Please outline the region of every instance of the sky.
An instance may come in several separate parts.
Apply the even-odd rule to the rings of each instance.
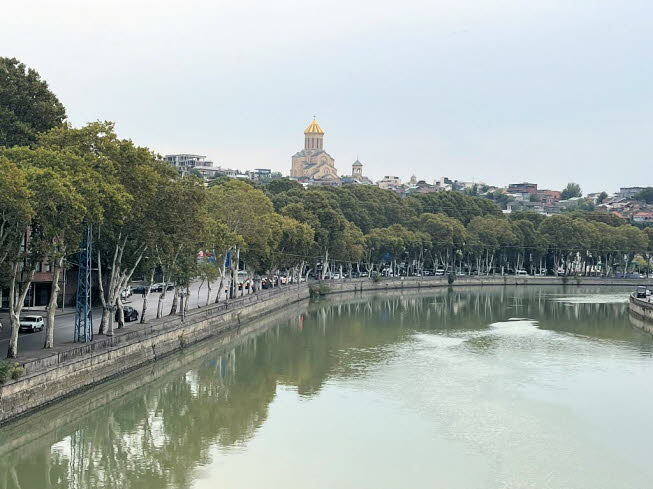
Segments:
[[[3,3],[0,56],[15,57],[39,71],[67,109],[70,122],[77,126],[95,120],[115,120],[119,135],[161,153],[198,153],[224,167],[244,169],[267,168],[289,173],[291,156],[303,147],[303,131],[315,115],[325,131],[325,149],[334,157],[340,174],[349,174],[356,157],[363,161],[365,174],[376,180],[385,175],[433,180],[442,177],[500,185],[524,181],[537,182],[541,188],[561,189],[569,181],[579,182],[585,193],[653,183],[650,175],[653,125],[653,3],[649,0],[333,0],[327,1],[255,0],[22,0]]]

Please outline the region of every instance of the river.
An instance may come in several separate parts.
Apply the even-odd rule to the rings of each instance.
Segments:
[[[621,288],[501,287],[471,288],[331,297],[277,313],[260,324],[243,329],[233,343],[206,342],[20,420],[0,429],[0,489],[172,488],[323,489],[441,488],[482,489],[645,489],[653,486],[653,466],[650,462],[653,437],[653,338],[630,324],[626,304],[629,290]]]

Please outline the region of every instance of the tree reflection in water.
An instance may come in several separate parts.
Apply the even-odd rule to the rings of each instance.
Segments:
[[[238,336],[231,346],[215,349],[215,345],[203,344],[78,397],[61,406],[56,406],[0,431],[0,489],[71,488],[189,488],[199,467],[211,463],[217,447],[225,451],[242,449],[264,423],[279,385],[290,386],[301,396],[315,396],[329,379],[363,376],[371,368],[381,368],[397,354],[396,344],[409,341],[416,332],[441,332],[453,335],[488,328],[492,323],[518,317],[537,320],[540,328],[567,334],[587,336],[598,341],[628,342],[645,354],[651,355],[651,337],[630,326],[624,303],[572,303],[552,299],[556,296],[578,294],[580,289],[491,287],[446,289],[426,292],[412,291],[332,297],[296,308],[268,319],[269,327]],[[491,334],[475,337],[469,346],[483,353],[495,348]],[[605,289],[585,289],[583,294],[605,293]]]

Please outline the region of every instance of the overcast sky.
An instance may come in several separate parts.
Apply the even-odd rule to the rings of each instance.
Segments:
[[[74,126],[98,119],[116,121],[119,134],[163,154],[188,152],[207,155],[222,166],[246,169],[267,167],[289,173],[291,155],[303,146],[303,131],[314,115],[326,132],[325,149],[333,156],[340,174],[348,174],[357,155],[364,164],[364,173],[376,179],[389,174],[407,178],[413,173],[429,181],[444,176],[461,180],[503,184],[525,180],[556,189],[576,180],[586,192],[653,183],[651,160],[653,136],[653,3],[649,0],[333,0],[328,1],[254,0],[26,0],[3,2],[0,55],[16,57],[39,71],[62,101]]]

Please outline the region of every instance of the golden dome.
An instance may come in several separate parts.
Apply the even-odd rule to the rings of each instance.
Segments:
[[[306,134],[324,134],[324,132],[314,118],[313,120],[309,125],[304,132]]]

